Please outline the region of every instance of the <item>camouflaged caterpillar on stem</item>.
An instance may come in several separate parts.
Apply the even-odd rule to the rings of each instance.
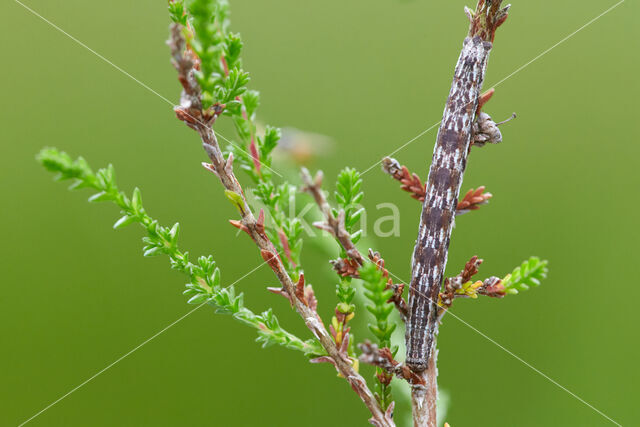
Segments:
[[[409,294],[409,315],[406,331],[406,364],[414,371],[422,374],[425,383],[412,387],[412,400],[415,425],[435,425],[436,419],[435,401],[437,396],[435,343],[439,324],[437,303],[445,272],[452,229],[454,224],[460,190],[471,144],[475,141],[474,132],[485,131],[483,142],[502,139],[501,135],[488,116],[478,116],[479,101],[488,61],[497,28],[505,22],[510,6],[501,7],[502,1],[480,0],[475,11],[465,9],[470,21],[469,34],[465,39],[455,70],[453,80],[438,133],[426,187],[418,234],[412,260],[412,275]]]
[[[437,308],[423,295],[428,295],[431,301],[436,301],[443,279],[447,261],[450,238],[457,209],[458,199],[470,146],[474,138],[474,130],[489,129],[494,132],[485,141],[497,138],[496,128],[483,115],[481,123],[475,120],[488,60],[497,28],[506,20],[509,6],[501,8],[501,1],[485,2],[481,0],[474,14],[467,10],[471,23],[468,37],[464,40],[463,47],[455,69],[453,81],[438,134],[426,188],[425,197],[413,259],[409,303],[410,315],[406,334],[407,354],[406,363],[416,371],[421,371],[426,369],[437,331]]]

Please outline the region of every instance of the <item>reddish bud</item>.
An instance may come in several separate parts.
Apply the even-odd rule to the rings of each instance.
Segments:
[[[483,94],[479,96],[478,101],[477,113],[479,113],[485,104],[492,98],[495,93],[495,89],[491,88]]]
[[[241,221],[233,220],[229,220],[230,224],[242,231],[243,231],[250,235],[250,231],[249,230]]]
[[[309,305],[305,297],[305,280],[304,275],[305,274],[301,273],[297,282],[296,287],[295,294],[298,300],[302,302],[305,306],[309,306]]]
[[[265,250],[261,250],[261,255],[265,262],[267,262],[274,272],[278,273],[279,271],[278,259],[276,255],[275,256],[272,252]]]

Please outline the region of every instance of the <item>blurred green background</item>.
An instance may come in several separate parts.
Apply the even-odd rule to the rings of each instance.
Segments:
[[[141,229],[111,230],[118,211],[112,206],[86,204],[88,193],[68,192],[35,162],[34,154],[48,144],[87,158],[95,168],[113,162],[122,188],[141,187],[148,212],[165,223],[182,222],[182,246],[194,254],[213,253],[228,285],[262,262],[250,241],[225,223],[235,215],[215,179],[198,165],[204,158],[197,136],[174,118],[171,106],[12,1],[1,5],[2,68],[0,82],[2,223],[0,317],[0,425],[17,425],[189,311],[182,293],[184,278],[169,269],[167,259],[141,257]],[[640,414],[637,398],[640,353],[637,273],[639,188],[637,106],[640,35],[638,2],[628,1],[499,86],[486,110],[499,120],[517,111],[519,118],[503,128],[505,143],[473,151],[464,187],[485,185],[495,196],[490,206],[457,221],[448,268],[454,274],[472,254],[485,258],[481,276],[502,275],[533,253],[550,260],[551,273],[541,288],[504,300],[460,301],[453,309],[458,316],[623,425],[635,425]],[[363,170],[440,119],[466,26],[462,1],[330,0],[321,2],[231,0],[233,28],[245,39],[245,66],[262,95],[261,121],[331,136],[332,150],[311,165],[324,170],[330,183],[344,165]],[[346,384],[327,365],[311,366],[301,355],[279,348],[259,349],[253,331],[206,307],[192,314],[32,421],[31,426],[176,425],[366,425],[366,411]],[[454,426],[607,426],[610,422],[451,316],[446,316],[439,340],[439,383],[452,397],[448,421]],[[168,22],[164,1],[28,0],[29,6],[173,102],[180,93],[165,44]],[[595,0],[547,2],[515,1],[510,19],[498,33],[485,87],[491,86],[614,4]],[[408,278],[420,207],[376,167],[365,175],[365,205],[374,210],[378,203],[396,202],[402,211],[400,236],[373,241],[395,274]],[[236,285],[256,312],[274,305],[284,327],[307,335],[285,301],[263,290],[276,282],[268,269],[260,269]],[[303,257],[307,276],[314,283],[325,319],[335,303],[334,284],[324,253],[309,245]],[[395,155],[402,162],[425,177],[436,134],[435,128]],[[227,122],[220,131],[232,135]]]

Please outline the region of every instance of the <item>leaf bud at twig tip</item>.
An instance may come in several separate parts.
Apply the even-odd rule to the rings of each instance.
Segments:
[[[318,221],[319,222],[314,222],[312,225],[317,228],[328,232],[332,234],[334,233],[334,232],[333,228],[328,225],[327,223]]]
[[[204,168],[218,176],[218,174],[213,164],[205,162],[203,162],[201,163]]]
[[[232,172],[233,163],[234,157],[232,152],[230,152],[225,165],[225,171],[229,174],[233,173]]]
[[[301,170],[301,175],[304,181],[306,182],[310,176],[309,170],[305,167],[302,167]]]

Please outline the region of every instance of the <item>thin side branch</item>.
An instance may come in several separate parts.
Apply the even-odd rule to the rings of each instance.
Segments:
[[[383,171],[401,183],[401,189],[411,194],[411,197],[424,203],[426,191],[426,183],[422,181],[418,175],[409,171],[405,165],[401,165],[397,160],[386,156],[382,161],[382,165]],[[463,199],[458,202],[456,210],[456,216],[461,215],[480,208],[483,205],[488,204],[489,200],[494,196],[490,193],[485,191],[486,187],[482,186],[475,189],[470,189],[466,194]]]
[[[352,242],[350,233],[345,229],[345,214],[344,210],[340,210],[336,218],[333,213],[331,208],[322,189],[323,174],[320,170],[313,179],[306,168],[302,168],[301,175],[304,186],[302,190],[310,194],[314,199],[321,211],[325,220],[324,222],[315,223],[314,226],[329,232],[337,239],[346,252],[348,256],[360,266],[364,264],[364,258]]]
[[[186,71],[194,65],[189,51],[181,51],[186,46],[178,24],[172,25],[170,45],[175,66],[178,71],[180,82],[187,81],[187,87],[183,84],[184,92],[181,105],[176,110],[178,118],[197,131],[203,143],[203,147],[211,162],[204,166],[219,178],[229,199],[236,205],[241,216],[241,223],[260,250],[262,256],[274,272],[284,290],[289,296],[295,309],[303,319],[307,327],[319,341],[339,373],[346,379],[370,411],[375,424],[382,427],[395,425],[381,409],[362,376],[354,369],[350,360],[344,356],[324,326],[318,314],[301,294],[298,288],[287,272],[278,253],[264,231],[264,222],[256,220],[247,201],[242,188],[233,171],[233,155],[225,160],[212,127],[216,117],[223,111],[224,106],[217,105],[212,112],[203,112],[201,105],[193,100],[194,93],[190,82],[192,78],[193,69]]]
[[[474,210],[478,210],[481,206],[489,203],[489,200],[494,196],[490,193],[485,191],[485,186],[481,186],[476,189],[470,189],[465,195],[462,200],[458,202],[456,215],[461,215],[469,212]]]
[[[357,346],[363,352],[359,358],[361,362],[381,368],[386,372],[408,381],[413,384],[422,384],[422,379],[419,375],[415,373],[407,366],[395,360],[390,349],[386,347],[380,348],[374,343],[370,342],[371,341],[367,340]]]
[[[365,258],[355,246],[352,241],[350,235],[345,228],[344,221],[344,210],[340,211],[337,219],[333,214],[332,210],[321,187],[323,175],[320,170],[313,179],[308,170],[303,167],[301,175],[305,186],[302,190],[311,194],[323,214],[325,221],[314,225],[331,233],[338,241],[349,257],[348,259],[339,259],[331,262],[338,275],[359,278],[358,270],[365,263]],[[405,284],[394,284],[380,254],[370,249],[368,256],[369,260],[376,265],[388,282],[388,287],[394,291],[392,298],[388,302],[393,302],[404,322],[406,320],[408,310],[406,302],[402,296]]]
[[[473,276],[477,274],[483,261],[474,255],[466,264],[463,270],[457,276],[445,279],[443,290],[439,295],[438,304],[438,317],[440,320],[452,305],[455,298],[471,298],[475,299],[480,295],[487,296],[493,298],[502,298],[508,293],[501,278],[493,276],[488,278],[483,281],[472,282]]]

